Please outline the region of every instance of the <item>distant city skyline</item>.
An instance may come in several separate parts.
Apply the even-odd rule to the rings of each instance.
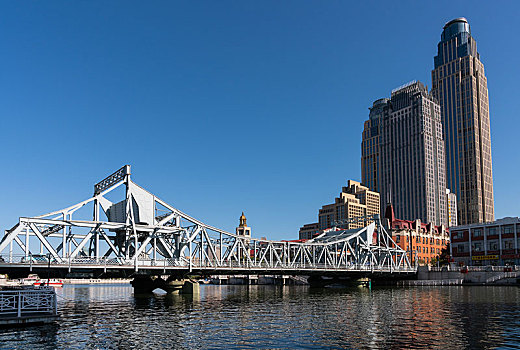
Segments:
[[[275,239],[295,239],[302,224],[316,221],[316,209],[337,197],[338,188],[349,179],[361,180],[360,159],[361,133],[367,110],[377,96],[386,96],[395,87],[415,79],[431,86],[432,62],[443,24],[456,17],[467,17],[477,40],[488,80],[493,163],[495,218],[520,215],[520,186],[515,186],[520,154],[513,152],[520,121],[515,115],[516,83],[520,70],[515,60],[520,49],[509,42],[519,34],[515,19],[520,7],[516,2],[482,3],[475,7],[461,1],[377,3],[310,2],[306,3],[265,1],[260,3],[220,2],[177,3],[159,2],[153,6],[133,1],[116,1],[108,3],[54,2],[4,3],[0,5],[4,70],[0,93],[2,97],[1,137],[2,187],[0,226],[3,230],[13,227],[21,216],[36,216],[92,196],[93,185],[123,165],[131,163],[134,180],[176,207],[207,223],[234,233],[237,215],[244,211],[254,236]]]

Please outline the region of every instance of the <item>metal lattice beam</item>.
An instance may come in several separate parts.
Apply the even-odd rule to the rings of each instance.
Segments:
[[[414,272],[407,253],[398,246],[381,224],[379,216],[369,216],[338,223],[338,227],[310,240],[303,242],[274,241],[257,239],[234,234],[206,224],[180,211],[134,183],[130,179],[130,166],[123,167],[95,185],[94,197],[60,210],[37,217],[21,217],[18,224],[5,234],[0,243],[0,254],[6,255],[4,251],[8,249],[8,261],[13,264],[33,264],[36,248],[47,251],[53,258],[53,266],[93,266],[101,264],[137,269],[170,269],[207,271],[238,271],[242,273],[250,271],[302,271],[347,271]],[[115,188],[124,184],[126,188],[125,197],[114,203],[106,199]],[[91,218],[73,218],[78,210],[87,205],[93,206]],[[361,220],[370,223],[367,227],[355,230],[346,230],[341,227]],[[19,257],[14,253],[13,245],[23,252]],[[107,219],[100,219],[101,213],[106,213]]]

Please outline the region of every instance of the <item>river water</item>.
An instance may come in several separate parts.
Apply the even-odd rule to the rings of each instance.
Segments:
[[[162,348],[195,349],[247,349],[251,348],[274,349],[296,348],[301,349],[389,349],[420,348],[439,349],[520,348],[520,287],[446,287],[315,289],[304,286],[225,286],[203,285],[199,296],[168,295],[162,294],[135,296],[130,285],[68,285],[58,291],[60,321],[55,324],[22,328],[0,329],[0,349],[158,349]]]

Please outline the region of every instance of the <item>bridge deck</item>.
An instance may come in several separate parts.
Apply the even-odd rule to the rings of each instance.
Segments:
[[[245,275],[268,274],[303,275],[319,274],[324,275],[371,275],[394,274],[396,278],[399,276],[407,276],[416,274],[416,269],[399,269],[381,268],[375,269],[370,266],[351,266],[347,268],[336,268],[328,266],[282,266],[278,267],[260,266],[213,266],[209,265],[201,266],[173,266],[159,263],[155,264],[140,264],[137,266],[129,264],[76,264],[72,265],[64,264],[52,264],[49,269],[48,264],[6,263],[0,263],[0,273],[15,273],[36,272],[44,275],[48,273],[54,276],[64,276],[71,272],[93,272],[97,275],[109,274],[110,276],[115,275],[150,274],[148,275],[198,273],[208,275],[217,275],[240,274]]]

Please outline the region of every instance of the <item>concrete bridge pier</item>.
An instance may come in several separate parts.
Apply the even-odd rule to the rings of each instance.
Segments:
[[[188,279],[171,276],[166,280],[158,276],[137,275],[131,282],[135,294],[147,294],[151,293],[158,288],[172,294],[198,294],[200,290],[198,282]]]
[[[134,294],[148,294],[153,292],[153,290],[157,288],[154,279],[152,279],[152,277],[144,275],[138,275],[130,282],[134,290]]]

